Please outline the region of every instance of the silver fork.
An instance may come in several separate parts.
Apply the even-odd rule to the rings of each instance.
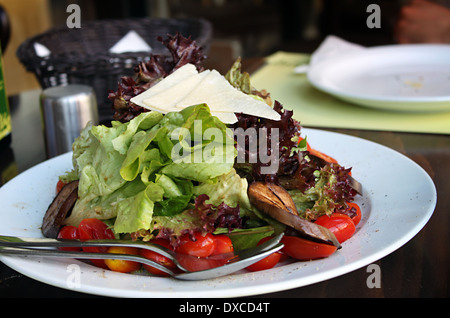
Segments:
[[[29,238],[5,236],[0,236],[0,254],[9,255],[51,257],[83,259],[116,259],[133,261],[149,265],[164,272],[177,279],[184,280],[201,280],[210,279],[227,275],[240,270],[252,264],[281,249],[284,245],[280,242],[283,234],[280,234],[262,244],[252,248],[232,253],[227,253],[205,258],[199,258],[173,252],[161,246],[147,242],[120,240],[97,240],[89,241],[61,240],[42,238]],[[68,251],[56,249],[43,249],[46,247],[88,247],[98,246],[120,246],[146,248],[169,258],[183,271],[179,273],[146,258],[138,255]],[[190,263],[195,265],[195,269],[188,270],[185,265]]]

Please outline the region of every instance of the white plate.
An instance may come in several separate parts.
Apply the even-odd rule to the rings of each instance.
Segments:
[[[417,44],[415,45],[396,45],[375,47],[330,58],[311,67],[308,73],[308,79],[313,86],[340,99],[361,105],[386,110],[424,112],[450,111],[450,45],[439,45]]]
[[[98,295],[125,297],[235,297],[269,293],[303,286],[326,280],[352,271],[372,263],[399,248],[417,234],[431,216],[436,204],[436,190],[430,177],[414,162],[402,155],[388,148],[362,139],[340,134],[304,128],[303,133],[314,147],[335,157],[346,167],[353,167],[353,176],[364,185],[364,196],[358,198],[357,202],[361,205],[363,217],[354,236],[342,244],[342,249],[326,259],[305,262],[287,263],[266,271],[252,273],[242,272],[225,277],[206,281],[188,282],[165,278],[125,274],[102,270],[82,262],[69,259],[55,259],[4,257],[0,258],[5,264],[29,277],[55,286]],[[41,237],[40,227],[43,216],[53,197],[58,176],[71,168],[71,154],[66,154],[42,163],[21,174],[0,188],[0,200],[2,207],[0,211],[0,234],[9,235]],[[76,269],[80,269],[81,274],[78,287],[75,279]]]

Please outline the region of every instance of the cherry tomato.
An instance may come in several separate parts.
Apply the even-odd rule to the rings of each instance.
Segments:
[[[186,269],[192,272],[210,269],[213,268],[225,265],[227,262],[227,258],[220,258],[220,256],[217,260],[214,256],[202,258],[189,255],[185,254],[178,254],[177,257],[178,262]]]
[[[295,259],[304,261],[328,257],[328,256],[332,254],[337,250],[337,246],[322,243],[318,243],[298,237],[294,236],[284,236],[281,241],[284,245],[282,251],[289,256]]]
[[[227,253],[235,251],[234,250],[233,245],[231,239],[226,235],[214,235],[215,244],[215,248],[211,255],[215,255]]]
[[[204,270],[225,265],[228,259],[219,257],[213,257],[221,254],[233,252],[234,250],[231,239],[226,235],[213,235],[214,243],[214,248],[211,254],[209,256],[207,251],[203,254],[208,256],[204,256],[198,257],[198,253],[191,254],[189,255],[185,253],[178,255],[177,259],[181,265],[190,271],[197,271]],[[205,248],[208,249],[209,247]]]
[[[113,259],[105,259],[104,262],[105,264],[110,270],[123,273],[128,273],[139,270],[141,268],[141,264],[138,262],[129,261],[125,260]],[[118,254],[125,254],[138,255],[139,251],[137,248],[131,247],[125,247],[113,246],[108,248],[107,253]]]
[[[172,269],[177,268],[173,261],[166,257],[162,255],[152,251],[145,249],[140,249],[139,254],[144,257],[168,268]],[[150,273],[154,275],[161,276],[168,276],[168,274],[147,264],[143,264],[143,267]],[[152,243],[160,245],[169,249],[171,249],[170,244],[167,240],[161,239],[156,239],[151,241]]]
[[[349,202],[347,203],[349,207],[354,208],[356,212],[355,216],[351,217],[352,220],[355,225],[355,226],[359,224],[360,221],[362,216],[360,207],[355,203],[351,202]]]
[[[324,215],[318,218],[315,223],[329,229],[336,237],[340,244],[348,239],[354,234],[356,229],[354,224],[350,217],[344,214],[338,213],[334,213],[330,215],[332,216]]]
[[[83,241],[85,240],[108,239],[114,239],[115,237],[113,232],[108,227],[105,223],[100,220],[93,218],[89,218],[81,221],[78,228],[79,239]],[[83,251],[87,252],[102,253],[106,253],[109,247],[83,247]],[[106,268],[108,267],[105,264],[104,260],[97,260],[94,259],[90,261],[99,267]]]
[[[64,226],[59,232],[57,236],[58,239],[75,240],[79,239],[78,231],[77,227],[73,226]],[[60,247],[59,249],[67,251],[81,251],[81,247]]]
[[[282,253],[281,253],[277,251],[269,255],[263,259],[247,267],[246,269],[250,271],[259,271],[268,269],[272,268],[280,261],[282,257]],[[259,241],[257,245],[259,245],[272,238],[270,237],[265,237]]]
[[[66,183],[60,180],[58,180],[56,187],[56,193],[59,193],[61,190],[66,184]]]
[[[280,250],[276,253],[279,253],[281,257],[279,261],[279,262],[283,262],[289,259],[289,256],[282,250]]]
[[[179,245],[175,250],[180,253],[198,257],[207,257],[211,255],[215,249],[216,242],[213,235],[209,233],[203,236],[200,232],[195,232],[191,240],[191,235],[187,234],[181,236]]]

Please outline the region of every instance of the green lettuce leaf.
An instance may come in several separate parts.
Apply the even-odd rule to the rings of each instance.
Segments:
[[[158,175],[156,179],[156,184],[162,188],[164,192],[164,200],[159,200],[155,205],[155,216],[173,216],[178,214],[185,210],[190,202],[193,195],[193,183],[189,180],[177,179],[173,179],[165,175]]]
[[[249,73],[245,72],[241,73],[241,60],[239,57],[232,66],[225,76],[225,77],[230,83],[232,85],[236,88],[240,90],[244,93],[250,95],[252,92],[252,88],[250,82],[250,77]]]
[[[225,124],[212,115],[206,105],[196,105],[177,112],[169,113],[164,116],[156,112],[143,113],[127,123],[113,122],[111,127],[101,126],[87,126],[81,133],[73,145],[73,171],[67,173],[65,179],[79,179],[79,197],[66,223],[75,226],[84,218],[93,217],[104,220],[115,219],[114,226],[115,233],[132,233],[141,230],[152,230],[160,228],[163,223],[175,228],[197,226],[202,222],[186,212],[198,192],[194,193],[194,184],[214,184],[221,175],[228,174],[232,169],[236,153],[233,139]],[[189,154],[180,159],[174,150],[175,146]],[[201,138],[209,131],[215,132],[214,137],[209,139]]]
[[[232,241],[234,249],[238,251],[239,250],[247,249],[256,246],[259,241],[265,237],[273,235],[275,233],[275,229],[272,226],[269,225],[247,229],[239,229],[233,230],[233,232],[228,234],[228,235]]]
[[[140,192],[136,195],[123,200],[118,203],[117,216],[114,225],[114,231],[117,233],[130,233],[136,231],[136,229],[145,229],[150,228],[152,220],[155,201],[162,199],[163,190],[158,186],[154,184],[149,184],[145,190]]]
[[[233,136],[230,129],[216,117],[211,115],[206,104],[202,104],[183,109],[174,120],[170,117],[169,133],[179,141],[172,151],[171,163],[162,169],[162,173],[175,177],[183,178],[200,182],[207,182],[221,175],[229,172],[233,167],[236,154]],[[174,127],[176,119],[180,125],[180,115],[184,120],[180,126]],[[176,158],[172,156],[176,153]]]
[[[210,199],[206,202],[217,206],[221,204],[222,202],[233,208],[239,206],[241,217],[248,215],[252,215],[253,208],[250,202],[247,194],[248,186],[247,179],[240,177],[234,168],[229,172],[222,175],[213,183],[203,183],[194,187],[193,191],[195,195],[206,194]]]
[[[123,179],[127,181],[131,181],[135,179],[142,171],[144,167],[144,164],[148,164],[148,158],[153,159],[156,154],[146,151],[151,142],[154,140],[159,131],[139,131],[134,135],[132,139],[124,160],[122,163],[120,170],[120,174]]]

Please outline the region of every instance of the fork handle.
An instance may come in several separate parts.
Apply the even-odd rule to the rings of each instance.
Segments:
[[[98,253],[88,252],[66,251],[54,249],[36,249],[21,247],[0,247],[0,254],[9,255],[27,256],[40,257],[68,258],[83,259],[113,259],[122,260],[133,261],[149,265],[172,276],[176,275],[171,270],[160,264],[138,255],[124,254]]]
[[[24,237],[4,236],[0,236],[0,246],[17,247],[90,247],[107,247],[111,246],[132,247],[147,249],[162,255],[174,261],[176,259],[171,252],[166,248],[150,242],[127,240],[106,239],[100,240],[89,240],[85,241],[61,239]]]

